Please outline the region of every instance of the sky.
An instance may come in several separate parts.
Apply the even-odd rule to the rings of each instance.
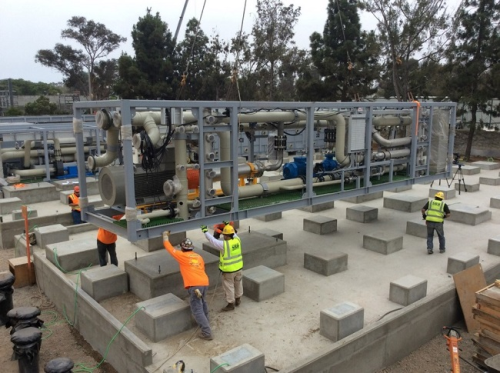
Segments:
[[[89,20],[104,24],[111,31],[128,39],[106,58],[117,58],[124,52],[133,56],[131,32],[133,25],[137,23],[140,17],[144,16],[148,7],[153,15],[159,12],[163,21],[167,23],[171,32],[175,33],[186,0],[109,0],[77,2],[66,0],[2,0],[0,10],[0,80],[8,78],[50,83],[62,82],[62,75],[54,69],[47,67],[35,62],[35,55],[39,49],[53,49],[56,43],[69,44],[79,49],[79,45],[68,39],[61,39],[61,31],[67,27],[67,20],[74,16],[82,16]],[[244,8],[245,0],[207,0],[201,21],[201,27],[207,36],[218,33],[222,39],[228,40],[239,32]],[[329,0],[282,0],[285,6],[293,3],[295,7],[301,7],[301,15],[295,28],[295,41],[300,48],[309,49],[309,36],[314,32],[322,33],[326,18],[326,10]],[[187,21],[194,17],[199,19],[205,0],[189,0],[179,34],[178,41],[183,38]],[[256,14],[256,0],[247,0],[243,31],[250,33]],[[365,13],[361,15],[362,29],[371,30],[376,28],[376,22],[372,15]],[[452,7],[460,0],[448,0]]]

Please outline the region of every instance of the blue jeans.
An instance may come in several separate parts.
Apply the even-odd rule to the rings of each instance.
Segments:
[[[190,303],[191,311],[195,320],[201,329],[202,334],[206,336],[212,336],[211,330],[208,319],[208,308],[207,304],[205,300],[207,290],[207,286],[194,286],[187,289],[190,297],[189,301]],[[195,293],[195,289],[199,289],[202,295],[201,299],[197,297]]]
[[[428,251],[433,249],[433,244],[434,230],[435,230],[438,236],[439,242],[439,247],[440,251],[445,250],[445,239],[444,234],[443,223],[441,223],[428,221],[426,222],[427,228],[427,247]]]
[[[72,210],[72,216],[74,225],[83,223],[82,222],[81,217],[81,213],[80,211]]]

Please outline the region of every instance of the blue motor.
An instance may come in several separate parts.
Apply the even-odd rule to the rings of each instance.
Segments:
[[[326,154],[325,158],[322,163],[323,169],[325,171],[332,171],[338,168],[339,166],[337,161],[333,159],[334,155],[333,153],[329,153],[327,154]]]
[[[305,177],[307,165],[306,166],[307,157],[303,156],[294,157],[294,162],[287,163],[283,167],[283,173],[284,179],[290,179],[300,177]],[[338,162],[334,158],[334,153],[330,153],[326,154],[325,158],[322,163],[317,163],[314,167],[313,173],[313,177],[317,177],[322,175],[325,172],[333,171],[339,167]]]

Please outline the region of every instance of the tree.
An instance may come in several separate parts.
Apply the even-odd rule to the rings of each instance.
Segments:
[[[483,112],[495,114],[496,110],[488,107],[488,101],[497,95],[500,90],[497,84],[499,80],[497,74],[500,70],[498,66],[500,59],[500,35],[497,24],[500,20],[500,3],[495,0],[464,0],[457,12],[455,20],[456,32],[448,50],[448,83],[452,100],[461,102],[468,108],[471,114],[471,118],[467,144],[464,158],[469,160],[475,130],[477,126],[477,111],[482,110]]]
[[[49,98],[44,96],[40,96],[36,101],[31,103],[27,103],[25,107],[25,111],[26,115],[51,115],[56,114],[58,109],[56,103],[50,103]]]
[[[11,79],[12,89],[16,95],[57,95],[58,93],[62,93],[62,89],[53,83],[35,82],[28,81],[21,79]],[[6,79],[4,80],[0,80],[0,90],[8,90],[8,80]]]
[[[382,49],[381,55],[385,57],[386,67],[394,88],[395,95],[399,101],[407,100],[408,93],[412,90],[409,80],[409,75],[412,67],[410,63],[412,59],[420,62],[442,52],[441,37],[448,28],[448,19],[444,0],[420,0],[416,1],[406,0],[366,0],[361,3],[362,7],[373,14],[378,22],[378,27]]]
[[[50,67],[54,67],[66,76],[69,81],[79,81],[83,76],[83,67],[87,69],[88,89],[88,95],[93,100],[93,87],[95,84],[94,70],[96,65],[96,61],[107,56],[119,46],[121,42],[125,42],[127,39],[108,30],[105,25],[88,20],[84,17],[73,16],[67,23],[69,27],[61,32],[61,37],[67,39],[73,39],[81,45],[85,51],[85,53],[80,50],[76,50],[69,46],[65,46],[61,44],[56,44],[54,51],[46,50],[41,50],[37,52],[36,61]]]
[[[145,16],[140,17],[132,32],[133,46],[135,53],[135,58],[124,54],[118,59],[118,67],[119,79],[114,88],[116,93],[123,98],[136,99],[175,99],[174,94],[179,81],[178,63],[173,38],[167,24],[161,20],[159,13],[153,16],[149,7]]]
[[[350,98],[354,100],[358,94],[364,96],[374,91],[374,81],[379,77],[379,70],[377,59],[379,48],[374,32],[362,32],[356,3],[346,0],[329,0],[327,11],[328,15],[322,36],[316,32],[310,36],[311,43],[312,69],[316,69],[318,78],[309,82],[307,75],[301,83],[302,89],[308,90],[315,100],[324,100],[333,101],[337,100],[346,101]],[[309,90],[309,83],[314,88]]]
[[[112,87],[118,76],[118,69],[117,60],[113,59],[109,59],[111,60],[100,61],[95,67],[94,71],[95,77],[94,96],[96,100],[101,100],[108,99],[113,93]]]

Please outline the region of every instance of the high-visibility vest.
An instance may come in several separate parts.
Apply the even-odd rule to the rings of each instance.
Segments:
[[[117,241],[117,235],[102,228],[99,228],[97,236],[97,240],[105,244],[111,244]]]
[[[225,249],[220,254],[219,269],[223,272],[235,272],[243,268],[243,263],[241,247],[241,240],[237,237],[234,238],[229,240],[225,240],[223,245]]]
[[[77,204],[79,206],[72,206],[72,210],[79,211],[81,211],[79,204],[79,197],[77,196],[74,193],[69,196],[73,204]]]
[[[432,200],[429,200],[427,214],[426,221],[441,223],[444,221],[444,208],[445,204],[444,201],[434,199],[430,199]]]

